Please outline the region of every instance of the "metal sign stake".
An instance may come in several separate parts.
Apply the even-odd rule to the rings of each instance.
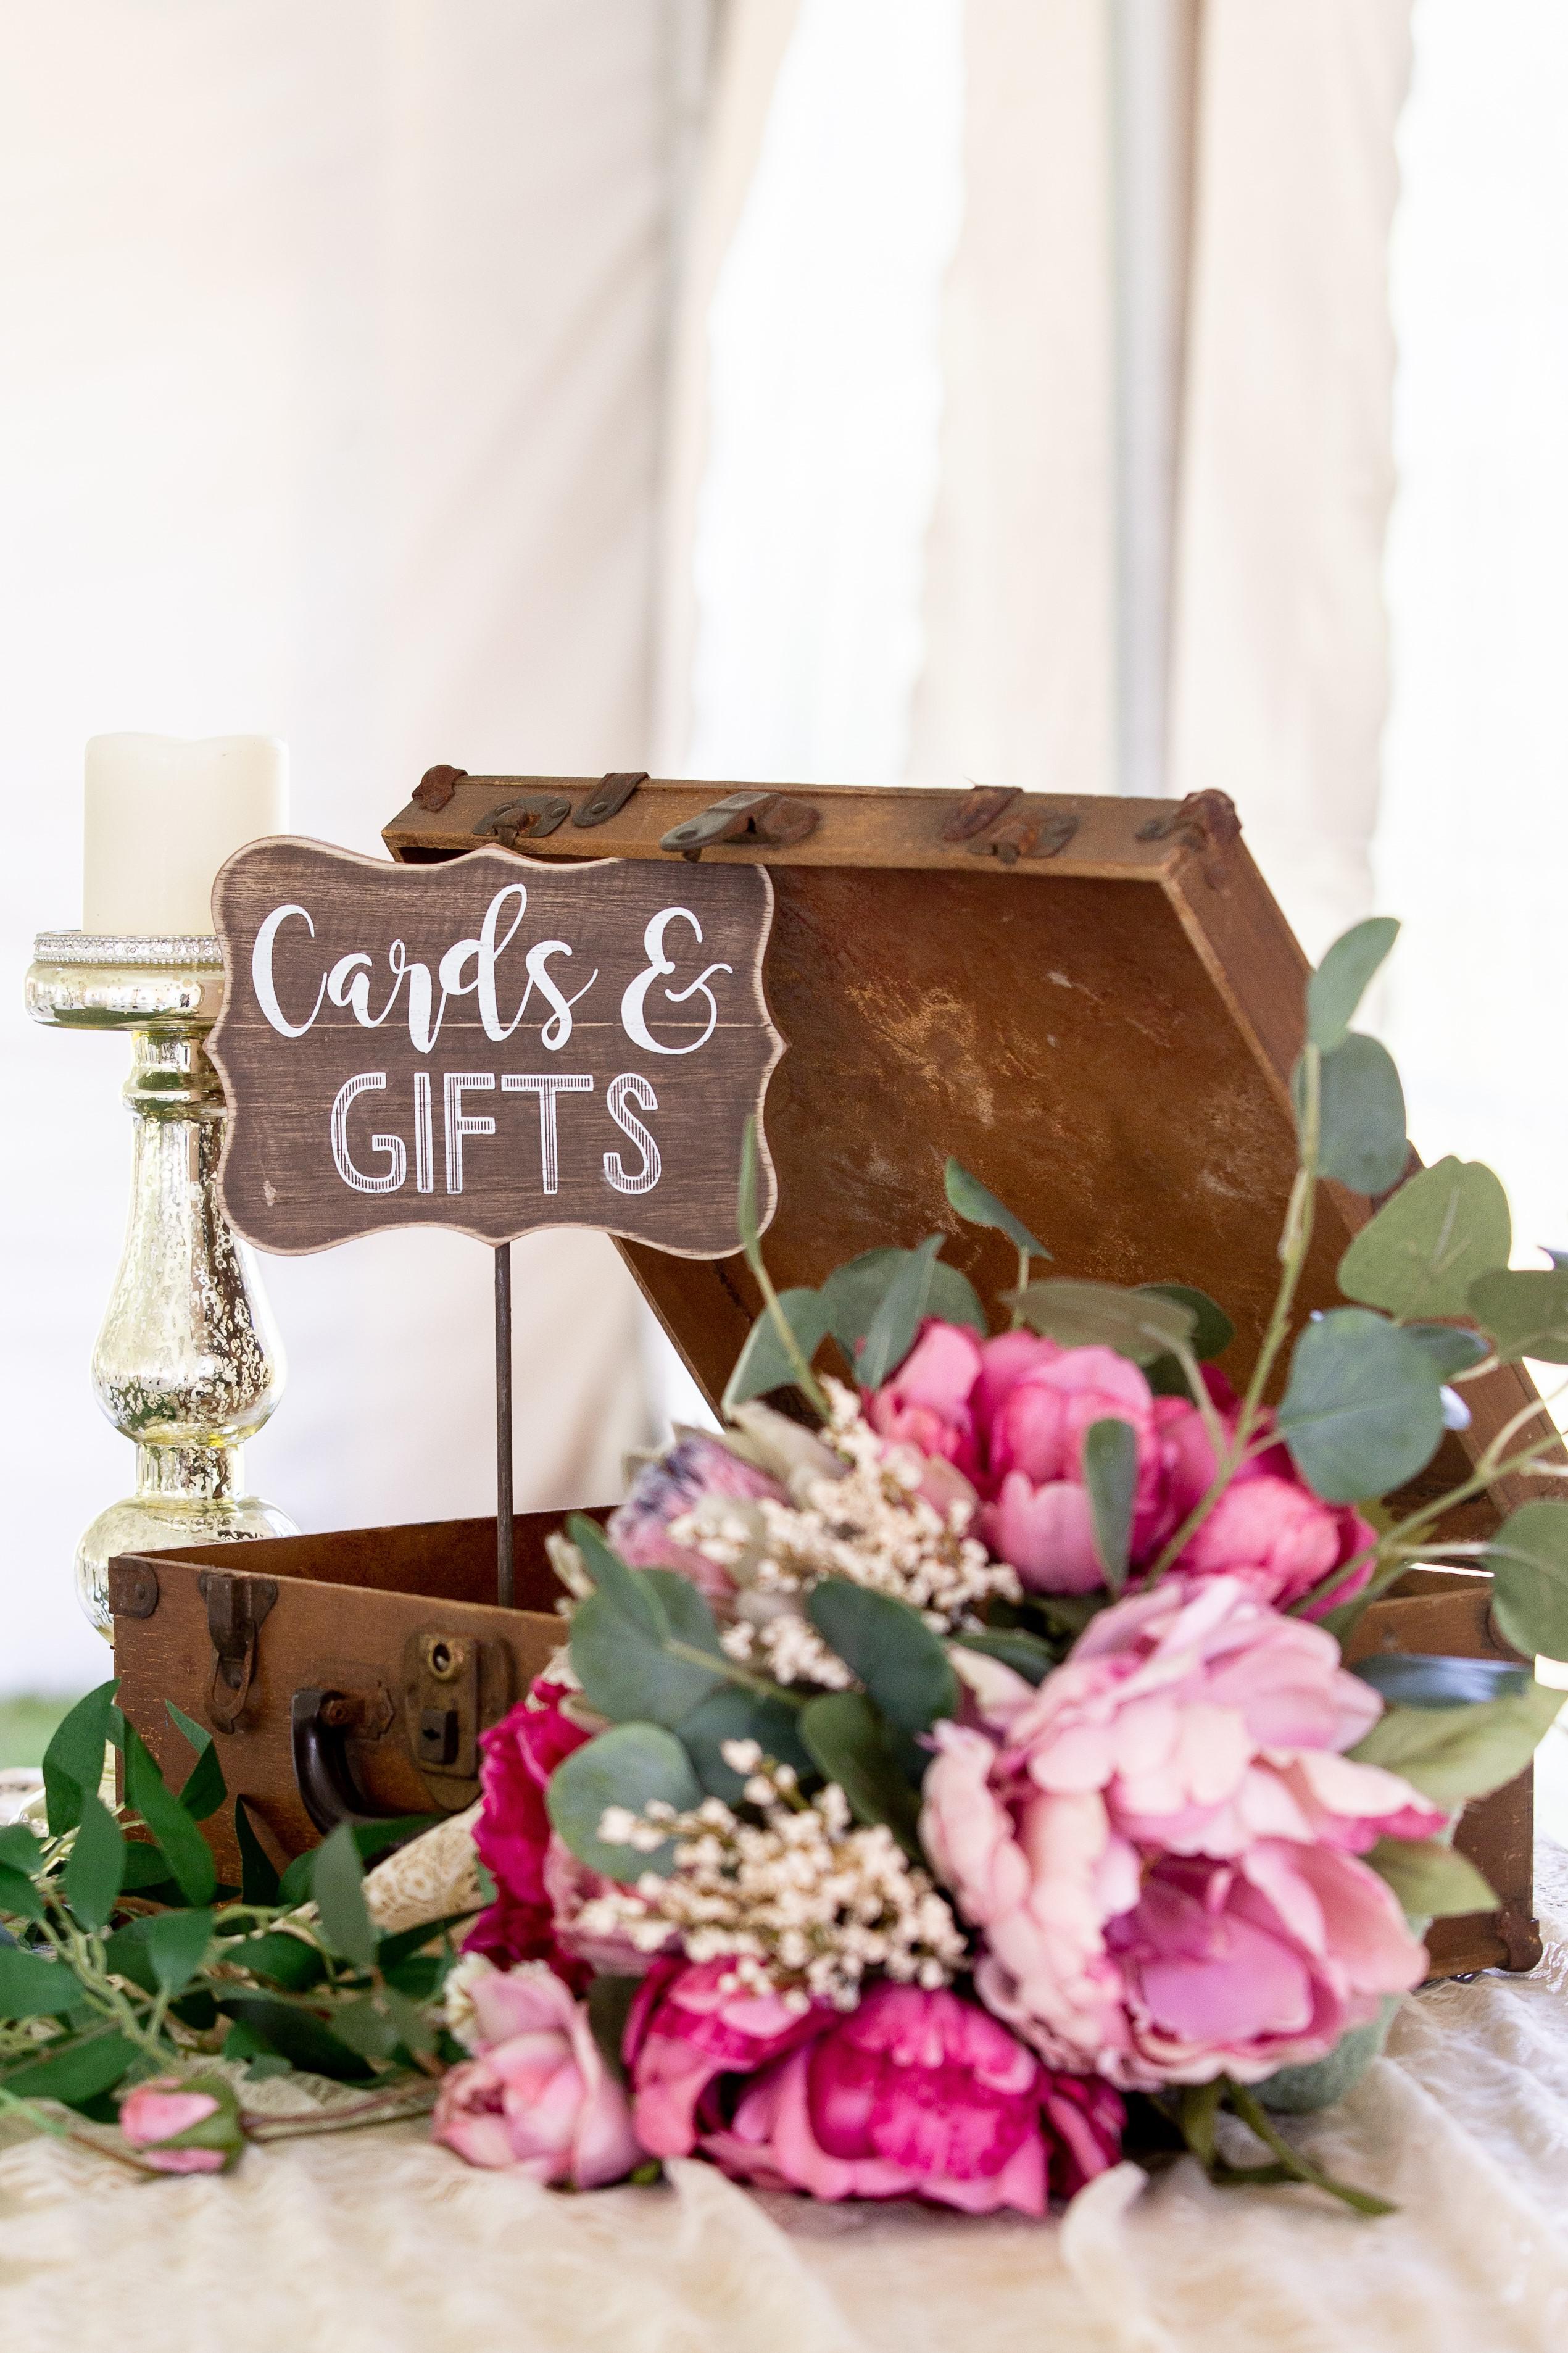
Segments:
[[[513,1514],[513,1435],[511,1386],[511,1259],[510,1242],[499,1245],[494,1251],[497,1491],[497,1579],[499,1606],[511,1608],[514,1600]]]

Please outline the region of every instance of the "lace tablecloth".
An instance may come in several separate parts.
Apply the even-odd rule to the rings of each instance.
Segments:
[[[1388,2052],[1331,2118],[1295,2129],[1331,2168],[1399,2201],[1397,2216],[1368,2223],[1305,2191],[1213,2190],[1189,2159],[1152,2183],[1130,2165],[1100,2179],[1057,2224],[969,2220],[911,2206],[832,2208],[742,2192],[700,2164],[675,2165],[669,2187],[563,2198],[508,2176],[470,2171],[409,2126],[252,2149],[230,2178],[144,2184],[72,2147],[35,2138],[0,2149],[0,2338],[21,2353],[1559,2353],[1568,2342],[1568,1852],[1544,1849],[1538,1890],[1548,1955],[1534,1974],[1436,1987],[1405,2002]]]

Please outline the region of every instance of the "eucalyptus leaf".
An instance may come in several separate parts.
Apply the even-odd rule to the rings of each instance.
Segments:
[[[1522,1694],[1479,1704],[1443,1709],[1390,1707],[1351,1753],[1355,1761],[1383,1766],[1403,1777],[1436,1805],[1447,1811],[1502,1787],[1522,1771],[1563,1704],[1563,1694],[1532,1682]]]
[[[1334,1050],[1322,1056],[1320,1086],[1319,1174],[1366,1195],[1381,1193],[1398,1183],[1409,1158],[1405,1101],[1397,1070],[1388,1051],[1374,1039],[1352,1033]],[[1299,1063],[1292,1082],[1299,1119],[1302,1111],[1302,1066]]]
[[[1406,1335],[1425,1351],[1440,1382],[1447,1382],[1473,1367],[1490,1353],[1489,1343],[1475,1332],[1452,1324],[1438,1323],[1414,1323],[1402,1325]]]
[[[1058,1662],[1056,1651],[1043,1639],[1022,1629],[996,1628],[979,1633],[959,1635],[956,1646],[973,1651],[1008,1666],[1037,1688]]]
[[[837,1269],[823,1285],[820,1294],[828,1315],[828,1327],[851,1367],[891,1283],[913,1253],[889,1247],[868,1250]],[[990,1330],[981,1303],[967,1277],[938,1257],[932,1270],[927,1313],[945,1322],[968,1325],[984,1338]]]
[[[79,1925],[95,1933],[107,1926],[122,1887],[127,1841],[117,1820],[93,1790],[83,1790],[81,1817],[63,1875],[63,1889],[67,1902]]]
[[[311,1894],[317,1905],[322,1930],[332,1950],[361,1969],[369,1969],[374,1963],[377,1939],[363,1895],[363,1870],[349,1823],[340,1823],[316,1850],[310,1875]]]
[[[722,1405],[727,1416],[741,1403],[797,1382],[797,1371],[784,1346],[772,1311],[765,1307],[753,1324],[723,1393]],[[794,1287],[778,1294],[778,1306],[794,1335],[803,1360],[809,1366],[829,1330],[829,1312],[822,1293],[806,1287]]]
[[[1049,1260],[1052,1255],[1016,1214],[952,1155],[945,1164],[944,1185],[948,1203],[968,1223],[1000,1231],[1023,1253]]]
[[[1568,1504],[1543,1500],[1529,1502],[1512,1512],[1486,1549],[1485,1565],[1493,1570],[1492,1614],[1502,1635],[1526,1660],[1541,1655],[1555,1660],[1568,1659]]]
[[[1175,1347],[1190,1345],[1198,1321],[1194,1308],[1159,1290],[1133,1291],[1105,1284],[1063,1278],[1045,1278],[1005,1296],[1027,1327],[1069,1346],[1097,1345],[1108,1346],[1140,1365],[1149,1364]]]
[[[639,1583],[637,1577],[612,1547],[598,1523],[583,1514],[573,1514],[566,1522],[566,1535],[578,1550],[585,1570],[597,1590],[616,1609],[653,1635],[667,1631],[663,1616],[651,1589]]]
[[[911,1735],[925,1732],[935,1720],[956,1713],[959,1684],[942,1640],[907,1602],[842,1578],[826,1576],[816,1584],[806,1600],[806,1614],[821,1636],[863,1683],[882,1717],[900,1731]]]
[[[86,1694],[62,1719],[47,1746],[42,1766],[47,1824],[51,1837],[75,1828],[81,1817],[81,1792],[89,1789],[97,1792],[103,1776],[106,1746],[110,1739],[111,1724],[118,1714],[113,1703],[118,1679],[105,1683]]]
[[[1209,1295],[1194,1286],[1173,1282],[1160,1282],[1137,1286],[1142,1295],[1164,1299],[1191,1311],[1194,1320],[1187,1347],[1200,1363],[1212,1361],[1223,1354],[1236,1336],[1233,1322]]]
[[[1365,1855],[1364,1861],[1391,1887],[1406,1914],[1415,1918],[1426,1919],[1494,1911],[1498,1895],[1473,1863],[1440,1841],[1415,1842],[1384,1837]]]
[[[1373,1686],[1388,1704],[1418,1708],[1445,1708],[1485,1703],[1522,1693],[1531,1679],[1529,1666],[1495,1659],[1379,1651],[1356,1662],[1351,1671]]]
[[[882,1298],[865,1337],[857,1366],[858,1377],[866,1388],[877,1388],[892,1375],[909,1354],[931,1303],[934,1268],[943,1238],[938,1233],[928,1238],[906,1255]]]
[[[627,1723],[650,1718],[669,1727],[678,1724],[726,1679],[709,1613],[701,1638],[690,1643],[668,1629],[655,1635],[618,1609],[607,1594],[600,1591],[578,1606],[571,1622],[571,1661],[591,1706],[615,1722]],[[683,1652],[690,1649],[716,1653],[712,1668]],[[684,1590],[706,1611],[697,1589],[680,1579]]]
[[[647,1721],[620,1724],[574,1751],[556,1768],[547,1787],[546,1804],[552,1826],[579,1859],[608,1878],[630,1883],[647,1871],[667,1877],[673,1869],[673,1841],[649,1853],[602,1841],[598,1830],[606,1809],[618,1806],[638,1815],[656,1799],[683,1812],[700,1805],[704,1793],[683,1746],[670,1730]]]
[[[1338,1267],[1339,1287],[1347,1298],[1383,1309],[1402,1321],[1468,1315],[1470,1284],[1480,1275],[1507,1266],[1512,1238],[1508,1198],[1500,1180],[1487,1166],[1449,1156],[1407,1178],[1352,1241]]]
[[[802,1737],[826,1779],[841,1787],[856,1818],[864,1824],[886,1823],[909,1853],[920,1859],[918,1796],[900,1765],[885,1725],[874,1704],[862,1694],[846,1692],[823,1694],[808,1702],[801,1716]]]
[[[1342,1045],[1368,985],[1393,947],[1401,927],[1395,918],[1370,917],[1352,927],[1332,943],[1306,986],[1307,1016],[1309,1041],[1328,1054]]]
[[[159,1767],[132,1725],[124,1725],[125,1794],[129,1807],[140,1816],[165,1860],[188,1905],[204,1905],[211,1901],[217,1881],[211,1850],[177,1797],[168,1790]]]
[[[1117,1417],[1104,1417],[1091,1423],[1085,1434],[1082,1453],[1084,1477],[1089,1494],[1096,1548],[1110,1590],[1120,1594],[1127,1578],[1138,1464],[1137,1435],[1130,1424]]]
[[[1342,1503],[1384,1495],[1417,1473],[1435,1453],[1444,1430],[1440,1382],[1426,1352],[1399,1329],[1363,1307],[1334,1310],[1308,1324],[1296,1341],[1288,1386],[1278,1413],[1278,1428],[1306,1482],[1325,1501]]]
[[[1479,1276],[1469,1287],[1468,1311],[1492,1338],[1500,1361],[1509,1362],[1527,1357],[1554,1363],[1568,1363],[1568,1270],[1554,1268],[1548,1270],[1500,1270]]]
[[[740,1798],[744,1779],[722,1758],[723,1745],[737,1740],[755,1740],[768,1760],[793,1767],[798,1774],[811,1771],[813,1763],[799,1736],[799,1709],[729,1683],[712,1692],[674,1728],[706,1791],[733,1805]]]

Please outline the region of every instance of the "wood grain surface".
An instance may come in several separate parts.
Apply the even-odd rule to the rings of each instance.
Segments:
[[[765,871],[595,861],[542,866],[491,848],[438,866],[402,867],[285,837],[247,846],[222,869],[213,902],[227,973],[225,1010],[210,1042],[231,1110],[219,1187],[230,1223],[258,1248],[309,1252],[384,1227],[439,1224],[499,1243],[544,1225],[595,1227],[679,1256],[714,1257],[737,1248],[736,1200],[744,1121],[756,1115],[783,1043],[770,1020],[760,978],[773,898]],[[764,1144],[760,1155],[759,1207],[765,1224],[776,1192]]]

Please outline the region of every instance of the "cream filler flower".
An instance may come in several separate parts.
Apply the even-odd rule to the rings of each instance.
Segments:
[[[730,1657],[764,1668],[775,1681],[845,1688],[853,1678],[800,1614],[801,1600],[822,1577],[837,1577],[904,1600],[941,1633],[963,1624],[992,1599],[1016,1599],[1021,1588],[1012,1567],[991,1560],[984,1544],[969,1533],[975,1499],[949,1464],[932,1464],[910,1447],[890,1446],[866,1424],[854,1392],[829,1378],[826,1383],[833,1413],[825,1438],[789,1479],[790,1501],[707,1496],[671,1527],[671,1537],[716,1564],[739,1589],[733,1622],[721,1637]]]
[[[668,1879],[647,1872],[633,1888],[611,1887],[584,1905],[577,1925],[589,1936],[622,1934],[641,1952],[658,1953],[676,1936],[692,1963],[733,1958],[732,1989],[777,1994],[803,2011],[815,1998],[849,2010],[871,1973],[931,1990],[945,1986],[965,1959],[965,1941],[952,1911],[926,1872],[910,1862],[885,1826],[854,1827],[843,1789],[831,1783],[808,1803],[800,1796],[791,1767],[766,1763],[756,1742],[732,1741],[721,1752],[731,1769],[745,1776],[744,1802],[763,1819],[749,1821],[715,1796],[686,1813],[654,1800],[639,1814],[610,1807],[600,1822],[601,1838],[647,1853],[675,1839],[675,1870]]]

